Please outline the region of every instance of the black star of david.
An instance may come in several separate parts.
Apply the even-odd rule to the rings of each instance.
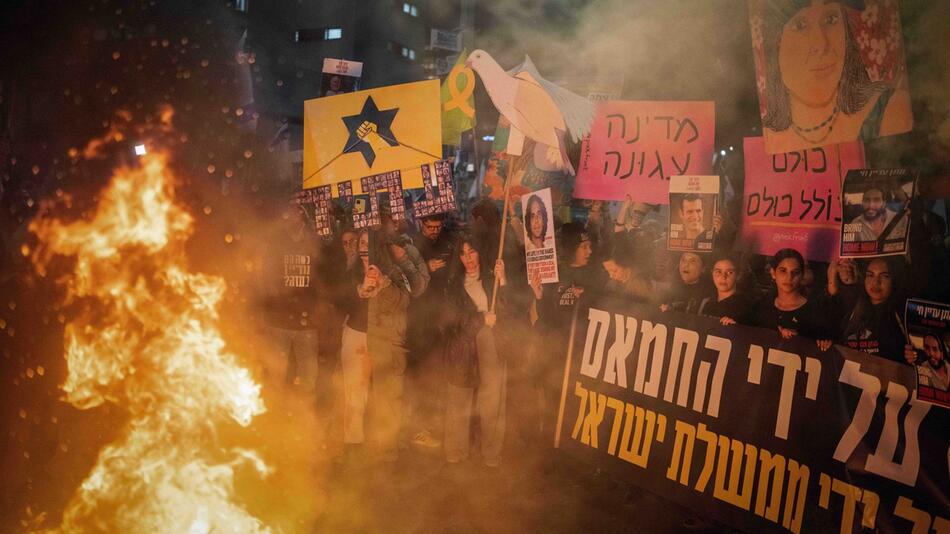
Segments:
[[[359,115],[346,116],[342,118],[350,135],[343,149],[343,153],[361,152],[368,166],[372,167],[376,155],[372,146],[358,135],[357,131],[363,122],[370,122],[376,125],[378,134],[390,147],[399,145],[391,129],[392,122],[400,108],[379,110],[372,96],[368,96]]]

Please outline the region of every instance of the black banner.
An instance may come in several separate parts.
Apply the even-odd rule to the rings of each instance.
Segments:
[[[568,357],[555,445],[596,464],[617,476],[715,519],[746,531],[849,532],[867,529],[888,532],[950,532],[949,411],[916,400],[914,368],[838,346],[822,353],[813,340],[798,337],[784,341],[777,333],[757,328],[720,325],[716,319],[672,313],[663,314],[618,301],[603,301],[579,312],[572,329],[574,342]]]

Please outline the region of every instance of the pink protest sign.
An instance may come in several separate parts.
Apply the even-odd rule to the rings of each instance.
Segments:
[[[574,196],[578,198],[600,200],[623,200],[628,193],[634,200],[655,204],[668,204],[669,177],[680,175],[712,175],[712,156],[714,148],[715,107],[713,102],[697,101],[667,102],[639,101],[608,101],[598,103],[590,136],[583,142]]]
[[[848,170],[865,168],[864,146],[859,141],[786,153],[766,154],[762,137],[746,137],[744,142],[745,181],[740,242],[745,243],[748,251],[771,256],[781,248],[793,248],[801,252],[806,259],[820,261],[832,261],[837,253],[841,223],[841,181]]]

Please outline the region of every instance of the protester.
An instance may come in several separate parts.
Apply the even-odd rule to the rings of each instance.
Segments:
[[[889,258],[876,258],[869,262],[865,271],[864,282],[864,292],[847,312],[838,341],[846,346],[901,363],[905,362],[904,353],[906,340],[901,316],[905,299],[901,297],[896,265],[898,260]]]
[[[468,459],[470,444],[470,421],[474,411],[479,423],[482,460],[487,467],[499,466],[505,435],[506,396],[506,361],[497,334],[498,314],[490,308],[492,289],[492,274],[487,268],[491,258],[484,258],[483,248],[471,235],[463,235],[457,240],[456,253],[446,291],[446,306],[443,318],[443,352],[446,364],[447,384],[444,448],[446,461],[455,464]],[[506,284],[505,267],[503,260],[496,260],[493,274],[498,280],[500,294],[497,303],[500,309],[505,306],[504,293]]]
[[[308,231],[307,222],[302,211],[295,207],[283,211],[273,236],[269,241],[262,263],[264,269],[262,293],[260,307],[268,336],[282,356],[276,364],[278,379],[288,381],[309,397],[315,394],[318,366],[318,325],[316,321],[320,291],[316,267],[319,256],[319,244],[312,232]]]
[[[704,300],[715,293],[710,277],[704,276],[705,267],[702,257],[698,254],[690,252],[685,252],[680,255],[678,263],[678,271],[679,277],[674,277],[670,291],[662,298],[661,311],[677,311],[694,314],[699,312],[700,306]]]
[[[836,320],[843,319],[842,315],[852,309],[858,301],[862,294],[863,288],[859,278],[859,271],[854,261],[850,258],[839,258],[829,262],[827,273],[826,291],[824,297],[829,300],[837,315]]]
[[[712,269],[712,280],[716,290],[716,296],[704,298],[697,313],[718,318],[723,325],[743,324],[749,324],[751,320],[750,314],[752,307],[752,302],[739,288],[738,281],[739,277],[738,262],[730,256],[720,256],[714,261]]]
[[[561,364],[565,349],[569,343],[569,332],[574,310],[586,293],[601,293],[605,281],[602,271],[589,262],[593,253],[591,235],[578,223],[569,223],[562,226],[557,235],[558,253],[561,263],[558,268],[559,280],[557,284],[542,286],[539,275],[530,281],[534,296],[538,300],[537,351],[540,357],[536,375],[543,399],[541,427],[545,430],[553,428],[560,393],[563,369]]]
[[[409,349],[407,369],[408,388],[406,394],[410,413],[409,430],[412,444],[430,450],[438,449],[441,445],[444,384],[438,322],[443,309],[443,302],[452,252],[451,238],[445,228],[445,217],[440,214],[421,218],[419,222],[420,231],[413,240],[423,259],[430,274],[429,287],[421,297],[412,300],[409,305],[407,345]]]
[[[411,240],[405,234],[405,221],[396,221],[388,209],[381,209],[381,237],[384,241],[390,255],[402,274],[406,279],[412,298],[419,298],[426,290],[430,280],[429,271],[420,253]]]
[[[625,199],[620,208],[614,227],[614,232],[620,233],[638,229],[654,206],[641,202],[634,202],[630,195],[626,195]]]
[[[623,236],[615,238],[601,263],[609,278],[604,291],[615,296],[625,296],[641,302],[647,301],[652,298],[654,291],[646,270],[637,259],[632,241]]]
[[[775,286],[775,294],[764,298],[755,308],[753,325],[778,331],[785,340],[798,335],[817,339],[820,350],[826,350],[831,346],[830,336],[827,330],[824,310],[814,300],[810,300],[801,294],[801,285],[805,262],[799,251],[789,248],[778,250],[769,263],[769,272]]]
[[[367,402],[371,403],[370,435],[380,459],[390,462],[398,458],[397,440],[401,423],[403,382],[405,363],[405,332],[406,310],[409,300],[409,289],[387,246],[376,246],[371,257],[369,230],[360,232],[358,246],[360,261],[350,272],[350,279],[341,305],[348,315],[343,334],[341,354],[344,396],[343,443],[353,446],[365,442],[364,423]]]

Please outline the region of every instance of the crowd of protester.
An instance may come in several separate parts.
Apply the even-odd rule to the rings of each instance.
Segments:
[[[720,237],[711,253],[669,252],[666,245],[666,222],[658,207],[626,201],[613,216],[605,203],[589,203],[556,229],[559,282],[541,285],[539,276],[526,276],[524,224],[514,208],[504,223],[499,203],[484,198],[473,205],[466,221],[452,213],[399,222],[383,210],[380,227],[357,230],[344,223],[349,217],[338,213],[336,232],[328,238],[318,237],[302,212],[284,212],[286,227],[272,245],[268,261],[283,272],[260,301],[272,338],[286,354],[288,381],[307,395],[315,395],[327,413],[327,444],[336,459],[371,458],[393,463],[409,445],[439,453],[452,465],[474,456],[487,467],[500,465],[507,447],[531,447],[553,435],[570,326],[579,304],[603,297],[619,299],[665,313],[696,314],[715,318],[723,325],[745,325],[773,330],[786,339],[799,336],[814,340],[821,352],[838,343],[903,364],[923,366],[930,385],[946,391],[948,341],[940,335],[927,336],[922,352],[910,345],[903,319],[905,298],[916,297],[946,302],[946,280],[929,274],[946,262],[945,221],[922,208],[911,212],[911,241],[906,255],[856,261],[842,257],[826,265],[806,260],[800,251],[786,247],[770,257],[740,252],[734,237],[736,225],[718,215],[713,224]],[[314,258],[308,284],[287,285],[287,266],[308,262],[302,256]]]

